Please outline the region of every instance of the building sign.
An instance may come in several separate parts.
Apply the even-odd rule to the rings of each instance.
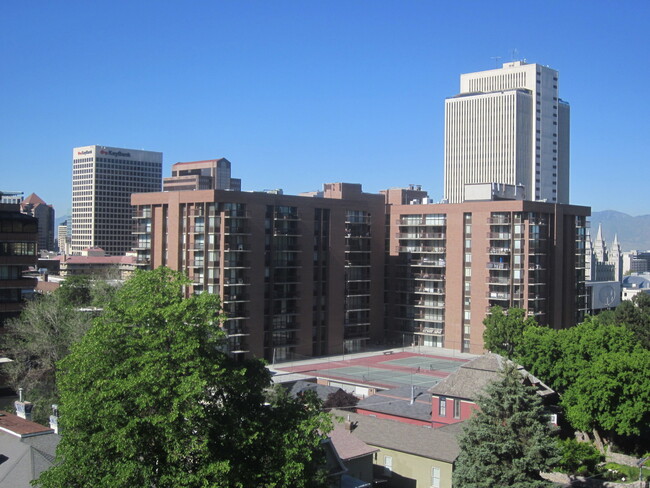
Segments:
[[[104,155],[108,155],[118,157],[131,157],[130,153],[126,152],[119,151],[115,151],[102,149],[101,151],[100,149],[100,154]]]
[[[83,151],[78,151],[77,154],[80,155],[85,155],[92,154],[92,150],[85,150]]]

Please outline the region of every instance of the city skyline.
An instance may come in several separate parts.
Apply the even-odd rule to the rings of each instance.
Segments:
[[[649,45],[644,27],[650,8],[642,4],[608,5],[595,3],[585,12],[582,4],[550,3],[542,8],[512,3],[488,4],[464,2],[448,8],[442,3],[344,2],[302,4],[297,2],[196,4],[190,7],[126,2],[70,3],[60,7],[41,2],[6,6],[0,45],[6,67],[0,95],[5,116],[1,118],[0,163],[3,189],[37,193],[54,206],[59,217],[71,213],[71,148],[94,144],[163,152],[165,176],[173,163],[225,157],[231,161],[245,191],[279,187],[289,194],[320,189],[323,183],[339,181],[361,183],[367,192],[419,183],[436,202],[443,198],[444,146],[444,100],[459,93],[459,74],[491,69],[515,58],[550,66],[559,71],[562,97],[571,103],[571,203],[591,206],[594,211],[614,209],[638,216],[650,212],[640,198],[650,171],[643,161],[647,100],[632,91],[648,77],[648,66],[641,62]]]

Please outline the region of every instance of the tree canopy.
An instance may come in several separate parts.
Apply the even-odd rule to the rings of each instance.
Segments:
[[[20,387],[25,391],[26,399],[34,404],[33,420],[42,423],[47,423],[50,412],[50,404],[59,402],[55,379],[56,363],[68,354],[72,345],[80,340],[90,327],[93,316],[77,310],[65,301],[64,297],[56,293],[50,295],[38,296],[33,300],[29,301],[19,317],[8,321],[3,339],[4,353],[13,361],[3,365],[3,370],[7,376],[9,385],[17,392]]]
[[[324,486],[320,442],[331,425],[312,397],[301,400],[279,398],[272,404],[265,403],[264,390],[270,383],[270,376],[263,363],[256,360],[237,361],[224,352],[224,336],[219,324],[222,319],[218,297],[206,294],[183,298],[183,287],[189,283],[183,276],[166,268],[146,272],[139,272],[118,291],[110,307],[60,364],[59,384],[62,439],[57,452],[58,463],[37,480],[44,487],[99,487],[132,486],[181,487],[291,487]]]
[[[562,395],[561,403],[572,426],[577,429],[594,432],[600,437],[625,436],[650,437],[650,375],[650,351],[642,347],[634,332],[622,325],[616,326],[598,317],[589,317],[582,323],[569,329],[555,330],[544,327],[532,327],[525,330],[518,361]]]
[[[501,306],[495,306],[490,309],[490,313],[486,316],[483,322],[485,326],[483,337],[485,349],[511,359],[513,359],[522,341],[524,330],[529,327],[537,325],[533,317],[526,317],[526,310],[519,308],[511,308],[506,311]]]
[[[456,461],[453,476],[453,486],[460,488],[490,488],[495,487],[532,488],[551,486],[540,477],[540,471],[550,469],[559,459],[556,445],[550,434],[549,417],[544,411],[541,401],[534,388],[524,385],[522,378],[513,365],[508,365],[502,374],[501,379],[486,387],[485,395],[480,397],[477,402],[480,408],[470,417],[459,439],[460,453]]]

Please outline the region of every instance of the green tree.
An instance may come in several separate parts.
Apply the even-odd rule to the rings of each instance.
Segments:
[[[650,349],[650,295],[646,293],[640,293],[635,296],[632,301],[622,301],[616,308],[614,312],[614,317],[615,323],[623,325],[633,332],[636,337],[644,348]]]
[[[648,425],[650,418],[650,380],[648,376],[650,352],[642,347],[635,335],[628,327],[611,325],[611,317],[589,317],[582,323],[569,329],[555,330],[544,327],[533,327],[525,331],[518,359],[527,369],[547,383],[562,395],[562,403],[572,427],[592,433],[598,442],[603,437],[610,440],[617,436],[642,438],[649,438]]]
[[[270,383],[270,375],[260,360],[236,361],[223,352],[224,338],[219,322],[223,320],[217,296],[205,294],[183,299],[183,289],[190,281],[165,267],[149,272],[139,272],[118,291],[110,307],[60,364],[59,387],[61,393],[60,420],[64,435],[57,451],[58,463],[37,480],[44,487],[112,487],[141,486],[172,487],[291,487],[324,486],[320,442],[330,426],[318,403],[309,397],[303,401],[278,397],[271,406],[265,401],[264,390]]]
[[[34,404],[33,420],[47,424],[50,413],[50,405],[59,402],[55,379],[56,363],[68,354],[72,345],[80,340],[90,327],[93,318],[89,314],[77,311],[58,294],[38,296],[28,303],[19,317],[8,322],[3,337],[3,352],[13,361],[2,366],[10,385],[15,391],[23,387],[26,399]]]
[[[588,476],[596,472],[597,465],[604,460],[604,456],[589,442],[580,442],[573,438],[563,439],[558,441],[558,447],[560,451],[561,458],[558,464],[558,469],[570,475],[575,475]]]
[[[359,400],[356,396],[341,389],[337,391],[329,394],[323,405],[323,407],[329,411],[329,410],[333,408],[344,409],[351,409],[348,411],[354,411],[354,407],[358,404]]]
[[[73,275],[66,277],[66,278],[55,292],[55,294],[59,295],[64,302],[72,306],[81,307],[90,306],[92,299],[91,292],[92,284],[92,280],[90,276],[86,275]]]
[[[552,486],[541,478],[539,473],[552,467],[559,460],[556,445],[550,434],[549,417],[544,411],[541,401],[534,388],[524,385],[521,376],[513,366],[509,364],[502,373],[502,378],[487,387],[484,395],[477,402],[480,408],[468,421],[459,440],[460,453],[456,461],[453,476],[453,486],[460,488],[490,488],[497,487],[532,488]]]
[[[486,316],[483,322],[485,326],[483,337],[485,349],[511,359],[513,359],[523,339],[524,329],[537,325],[533,317],[526,317],[526,310],[519,308],[511,308],[506,311],[499,306],[495,306],[490,309],[490,313]]]

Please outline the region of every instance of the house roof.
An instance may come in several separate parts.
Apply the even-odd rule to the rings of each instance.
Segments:
[[[350,460],[371,454],[377,451],[378,449],[369,446],[358,437],[352,434],[350,430],[346,428],[344,424],[335,422],[334,429],[328,434],[340,458],[344,461]]]
[[[302,380],[299,380],[292,386],[289,392],[292,397],[294,397],[306,391],[314,391],[321,401],[326,401],[330,394],[338,392],[341,388],[324,385]]]
[[[44,426],[39,424],[22,418],[4,411],[0,411],[0,431],[19,437],[26,437],[52,433],[53,429]]]
[[[499,379],[500,373],[508,360],[500,355],[492,353],[487,353],[472,360],[462,365],[457,371],[429,389],[430,393],[435,396],[444,396],[467,399],[474,401],[482,394],[487,385]],[[537,393],[542,397],[556,393],[550,388],[520,366],[516,366],[518,370],[527,381],[537,388]]]
[[[414,400],[411,405],[411,386],[405,386],[381,391],[363,399],[357,404],[357,408],[407,418],[427,421],[431,420],[432,405],[431,398],[431,394],[425,388],[417,387],[413,387]]]
[[[336,417],[350,418],[354,426],[352,433],[369,445],[398,451],[430,459],[453,463],[459,453],[458,441],[455,434],[439,429],[434,429],[423,426],[418,426],[398,421],[383,419],[337,410],[331,410]]]
[[[134,256],[65,256],[59,255],[55,259],[66,265],[99,265],[122,264],[136,264],[137,258]]]
[[[0,487],[30,488],[30,481],[38,477],[40,473],[52,466],[54,461],[56,448],[60,440],[60,436],[56,434],[52,430],[5,412],[1,412],[0,420],[3,426],[0,430],[0,452],[2,456],[0,463]],[[21,437],[18,432],[33,433],[28,437]]]

